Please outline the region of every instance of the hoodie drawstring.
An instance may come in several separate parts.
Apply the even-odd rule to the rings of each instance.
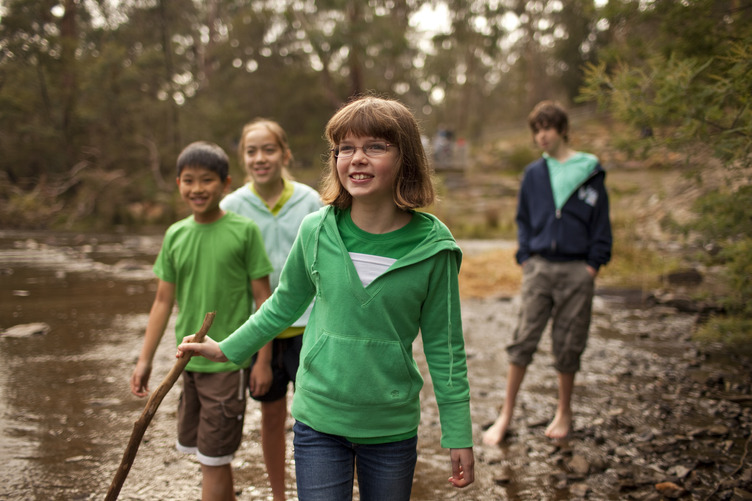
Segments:
[[[447,280],[447,291],[448,289],[447,300],[448,328],[447,336],[449,359],[449,372],[447,384],[448,388],[453,386],[453,365],[452,321],[453,316],[452,313],[452,296],[451,277],[452,275],[451,260],[454,256],[450,254],[447,260],[447,268],[446,272]]]
[[[311,266],[311,275],[316,291],[316,300],[321,300],[320,276],[317,267],[318,254],[319,248],[320,234],[323,229],[324,223],[328,214],[331,209],[330,205],[326,210],[318,224],[314,236],[313,260]]]

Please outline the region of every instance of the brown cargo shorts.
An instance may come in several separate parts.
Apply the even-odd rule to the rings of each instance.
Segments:
[[[202,465],[219,466],[230,463],[241,442],[246,402],[246,391],[249,373],[247,369],[238,371],[214,373],[184,372],[182,377],[183,387],[178,406],[178,432],[177,449],[182,452],[195,454]]]
[[[525,367],[531,363],[545,328],[551,319],[551,335],[555,369],[562,373],[574,373],[580,369],[580,358],[586,347],[592,311],[592,303],[594,292],[594,278],[588,273],[585,261],[574,261],[560,262],[549,261],[539,256],[533,256],[524,264],[521,291],[521,306],[512,342],[506,347],[510,363]]]

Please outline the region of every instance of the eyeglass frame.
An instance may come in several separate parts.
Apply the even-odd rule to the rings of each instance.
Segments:
[[[385,155],[387,152],[388,148],[392,146],[397,147],[397,145],[386,141],[376,141],[363,146],[351,146],[353,149],[352,154],[344,156],[340,155],[340,146],[335,147],[330,150],[334,154],[335,159],[342,158],[353,158],[358,149],[362,150],[364,155],[369,158],[379,157]],[[366,152],[366,148],[383,142],[386,148],[383,153],[375,154],[377,155],[370,154]]]

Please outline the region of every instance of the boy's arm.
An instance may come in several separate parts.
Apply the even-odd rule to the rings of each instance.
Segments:
[[[518,197],[515,220],[517,227],[517,237],[518,249],[515,255],[515,258],[518,264],[522,265],[530,258],[530,240],[531,236],[530,221],[526,192],[529,182],[529,176],[525,176],[521,184]]]
[[[148,383],[152,368],[153,358],[169,321],[175,297],[175,284],[158,279],[156,296],[151,308],[140,355],[130,380],[131,392],[135,395],[141,397],[148,395],[149,391]]]
[[[266,394],[269,390],[271,386],[273,377],[271,366],[273,339],[258,351],[256,362],[253,366],[250,376],[249,386],[252,395],[257,397]],[[251,281],[252,292],[257,311],[271,294],[269,278],[267,275],[259,279],[255,279]]]
[[[605,187],[605,179],[597,188],[599,192],[598,202],[591,228],[592,237],[587,263],[596,273],[600,266],[604,265],[610,261],[611,255],[613,238],[610,221],[608,194]]]

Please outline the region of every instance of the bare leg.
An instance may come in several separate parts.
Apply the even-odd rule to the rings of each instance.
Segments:
[[[287,401],[285,397],[276,401],[261,403],[262,418],[261,429],[262,446],[264,459],[272,491],[274,501],[285,501],[285,464],[286,448],[285,429],[287,413]]]
[[[520,388],[526,372],[526,367],[510,364],[508,370],[505,400],[498,418],[490,428],[483,433],[483,443],[487,445],[498,445],[504,438],[511,422],[518,392]]]
[[[558,391],[559,395],[556,413],[552,421],[546,429],[545,434],[548,438],[559,439],[566,438],[569,433],[571,427],[572,419],[571,399],[574,385],[575,373],[558,373],[558,383],[559,387]]]
[[[219,466],[209,466],[201,464],[202,476],[202,501],[236,501],[233,484],[233,476],[231,464]]]

